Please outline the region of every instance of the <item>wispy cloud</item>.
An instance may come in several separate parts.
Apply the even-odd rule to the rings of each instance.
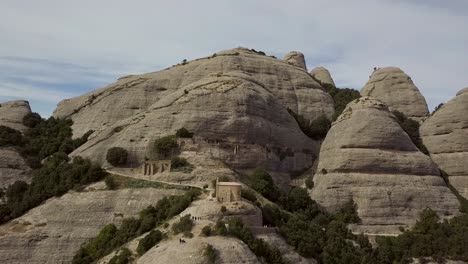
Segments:
[[[359,89],[365,84],[373,66],[399,66],[409,74],[423,93],[432,108],[440,102],[448,100],[460,89],[468,85],[468,62],[468,32],[464,29],[468,23],[468,2],[464,0],[439,1],[375,0],[350,1],[346,0],[295,0],[286,2],[277,0],[201,1],[156,1],[152,0],[126,1],[122,0],[94,1],[90,0],[74,1],[47,0],[39,1],[5,0],[0,3],[0,33],[2,40],[0,49],[0,100],[6,99],[4,83],[9,84],[10,90],[28,86],[30,94],[17,90],[15,94],[25,94],[27,99],[35,97],[38,104],[46,104],[51,114],[57,100],[63,97],[76,95],[112,82],[120,75],[158,70],[181,61],[208,55],[219,50],[242,46],[254,48],[280,57],[291,50],[298,50],[306,54],[308,68],[320,65],[329,68],[338,85]],[[51,94],[49,99],[35,93]]]

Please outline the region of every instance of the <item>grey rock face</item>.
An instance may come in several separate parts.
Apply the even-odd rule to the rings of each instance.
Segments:
[[[334,111],[332,99],[308,73],[301,68],[291,65],[285,61],[262,55],[243,48],[239,48],[231,50],[221,51],[212,56],[192,61],[172,67],[162,71],[138,75],[132,75],[120,78],[116,83],[75,98],[65,100],[59,103],[53,117],[71,117],[74,122],[73,127],[74,137],[78,137],[90,130],[96,130],[104,126],[112,125],[118,121],[146,111],[149,107],[175,92],[183,91],[183,88],[203,79],[214,76],[229,75],[234,77],[240,75],[261,87],[269,93],[285,108],[289,108],[311,120],[315,119],[324,112],[328,117],[332,115]]]
[[[420,133],[424,144],[430,152],[431,157],[438,166],[448,174],[450,183],[458,190],[458,192],[466,198],[468,198],[468,87],[458,92],[456,97],[451,100],[444,105],[425,121],[420,128]]]
[[[23,216],[0,227],[0,262],[5,264],[12,263],[70,263],[74,255],[79,248],[81,244],[96,236],[102,227],[109,223],[120,224],[123,218],[134,216],[149,205],[154,205],[160,199],[168,195],[181,194],[181,191],[173,190],[147,189],[127,189],[114,191],[93,191],[81,193],[68,193],[61,197],[49,199],[46,203],[33,209]]]
[[[315,186],[312,191],[311,197],[328,210],[335,210],[352,198],[357,205],[359,215],[362,220],[362,224],[356,228],[361,232],[382,234],[398,232],[398,226],[409,226],[414,224],[420,212],[427,207],[434,209],[443,217],[450,217],[458,212],[459,204],[456,198],[447,187],[436,166],[429,157],[420,152],[408,136],[399,125],[385,104],[378,100],[368,97],[363,97],[350,103],[344,111],[333,124],[321,147],[317,172],[314,177]]]
[[[295,51],[292,51],[290,52],[284,56],[283,60],[287,62],[292,65],[302,68],[305,70],[307,70],[305,62],[305,58],[303,53]]]
[[[374,71],[366,85],[362,88],[361,93],[362,96],[370,96],[378,99],[388,105],[391,110],[396,110],[417,121],[422,121],[429,113],[425,99],[414,84],[410,77],[400,69],[395,67],[387,67],[383,68],[380,68]]]
[[[203,146],[197,155],[205,155],[224,162],[238,169],[250,169],[261,165],[272,171],[285,173],[310,166],[318,153],[319,144],[302,133],[295,120],[272,94],[248,75],[238,72],[215,76],[211,76],[186,86],[163,97],[143,112],[97,131],[93,134],[89,141],[73,152],[72,156],[77,155],[88,158],[105,165],[105,156],[108,149],[114,146],[119,146],[128,150],[134,163],[139,164],[147,157],[151,157],[154,141],[159,137],[175,133],[177,129],[184,127],[195,133],[195,141]]]
[[[330,73],[326,68],[322,67],[316,67],[310,72],[311,76],[318,80],[319,81],[323,84],[330,84],[334,86],[335,86],[335,84],[332,78]]]
[[[24,159],[14,148],[4,147],[0,147],[0,188],[5,188],[14,183],[15,181],[20,180],[30,182],[32,177],[31,173],[31,169],[26,163]]]
[[[28,102],[21,100],[16,101],[12,101],[0,103],[0,125],[6,126],[23,132],[28,128],[23,125],[22,121],[24,116],[32,112]]]

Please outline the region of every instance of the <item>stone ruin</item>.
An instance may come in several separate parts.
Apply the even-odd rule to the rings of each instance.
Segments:
[[[142,164],[141,168],[142,172],[143,175],[148,176],[154,175],[159,173],[170,172],[171,168],[171,160],[160,160],[156,161],[146,161]]]

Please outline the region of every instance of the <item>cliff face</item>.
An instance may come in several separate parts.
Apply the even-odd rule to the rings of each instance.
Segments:
[[[468,87],[458,92],[455,98],[451,100],[444,105],[425,121],[420,128],[420,132],[424,143],[430,153],[431,157],[438,166],[448,174],[450,183],[458,190],[458,192],[466,198],[468,198]]]
[[[242,79],[247,79],[262,88],[273,96],[280,105],[302,115],[311,120],[323,113],[330,117],[333,113],[333,100],[307,72],[295,62],[300,61],[300,57],[294,56],[285,61],[266,56],[244,48],[222,51],[211,56],[180,64],[162,71],[120,78],[116,83],[81,96],[60,102],[53,116],[62,118],[67,117],[73,119],[74,123],[73,127],[74,137],[78,137],[90,130],[97,130],[104,126],[108,126],[139,113],[145,112],[148,108],[174,93],[181,92],[189,86],[203,79],[224,75],[237,76]]]
[[[368,97],[363,97],[350,103],[340,117],[334,122],[321,147],[317,172],[314,177],[315,186],[310,196],[321,205],[329,210],[334,210],[351,199],[357,204],[359,215],[363,223],[356,229],[369,233],[375,233],[398,232],[398,226],[408,226],[413,224],[422,210],[429,207],[435,210],[443,217],[454,215],[458,212],[459,204],[456,198],[447,187],[436,166],[429,157],[420,152],[408,136],[399,125],[385,104],[378,100]]]
[[[380,68],[373,72],[368,81],[361,91],[361,96],[370,96],[378,99],[385,103],[392,111],[396,110],[403,113],[408,117],[421,122],[429,113],[425,99],[414,84],[410,77],[400,69],[395,67],[387,67],[383,68]]]

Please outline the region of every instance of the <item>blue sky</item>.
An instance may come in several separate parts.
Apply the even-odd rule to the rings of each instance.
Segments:
[[[1,0],[0,5],[0,102],[15,99],[30,100],[33,110],[49,117],[61,99],[72,97],[113,82],[120,76],[159,70],[182,61],[208,55],[220,50],[241,46],[265,51],[280,58],[293,49],[305,53],[309,70],[318,65],[328,67],[339,87],[362,88],[374,66],[398,66],[410,75],[427,100],[431,110],[438,104],[452,98],[458,90],[468,86],[468,0],[428,0],[402,1],[378,0],[304,1],[247,0],[225,1],[216,0],[184,1],[158,1],[88,0],[74,1],[52,0],[31,1],[21,0]]]

